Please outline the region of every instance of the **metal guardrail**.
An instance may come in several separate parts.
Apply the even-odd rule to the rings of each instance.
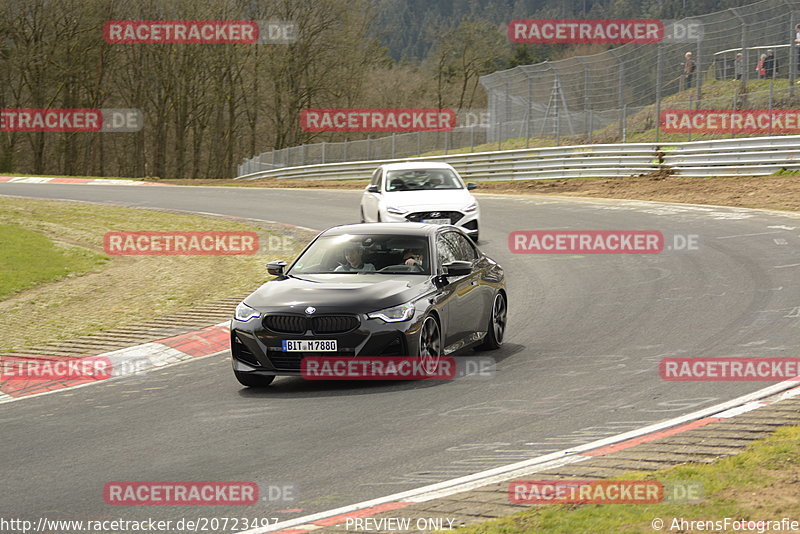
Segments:
[[[591,177],[628,177],[667,169],[677,175],[691,177],[749,175],[768,175],[782,169],[800,171],[800,135],[673,143],[661,143],[603,144],[553,147],[400,159],[363,161],[290,167],[247,174],[236,178],[247,180],[270,178],[310,180],[341,180],[368,179],[377,166],[386,163],[413,161],[442,161],[453,165],[467,181],[541,179]]]

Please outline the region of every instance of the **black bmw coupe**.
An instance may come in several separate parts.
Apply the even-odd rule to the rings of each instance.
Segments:
[[[289,266],[284,262],[269,263],[268,272],[277,277],[263,285],[238,305],[231,323],[231,349],[234,374],[241,384],[251,387],[267,386],[279,375],[299,376],[303,357],[335,356],[345,358],[397,356],[417,358],[434,368],[441,357],[468,347],[491,350],[502,345],[507,319],[507,299],[503,268],[478,249],[463,231],[453,226],[413,223],[369,223],[333,227],[319,234]]]

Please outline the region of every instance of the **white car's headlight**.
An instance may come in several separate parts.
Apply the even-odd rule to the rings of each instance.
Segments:
[[[399,322],[408,320],[412,318],[414,314],[415,308],[412,303],[405,303],[398,306],[384,309],[369,313],[368,317],[372,319],[380,319],[388,323]]]
[[[401,208],[391,207],[387,207],[387,212],[392,214],[401,215],[406,214],[408,210],[399,209]]]
[[[234,315],[235,319],[241,321],[245,322],[251,320],[251,319],[260,317],[260,312],[250,307],[243,302],[236,307]]]
[[[478,209],[478,205],[475,201],[467,206],[463,209],[464,212],[469,213],[474,211]]]

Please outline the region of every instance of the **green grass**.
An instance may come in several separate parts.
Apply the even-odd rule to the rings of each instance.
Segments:
[[[769,519],[778,520],[783,517],[800,519],[800,501],[797,497],[797,478],[800,471],[800,426],[783,427],[768,439],[756,442],[739,455],[728,457],[711,464],[688,464],[655,472],[627,474],[616,478],[624,480],[654,479],[663,483],[668,481],[700,483],[703,489],[703,501],[695,504],[673,504],[563,505],[547,505],[521,512],[505,518],[458,530],[461,534],[509,534],[539,532],[557,533],[610,532],[623,532],[650,533],[655,532],[651,525],[655,517],[665,521],[664,532],[687,532],[669,528],[674,517],[689,520],[720,520],[726,517],[758,520]]]
[[[263,228],[221,218],[179,214],[156,210],[127,208],[86,203],[0,197],[0,228],[12,228],[7,245],[4,236],[1,243],[0,280],[14,294],[0,293],[0,312],[5,324],[14,324],[15,328],[0,329],[0,351],[25,349],[60,339],[68,339],[189,309],[196,304],[231,297],[244,296],[269,278],[265,268],[265,262],[275,259],[291,260],[307,241],[303,236],[287,245],[293,249],[253,255],[223,256],[132,256],[110,255],[107,261],[96,263],[96,257],[106,258],[102,240],[108,231],[249,231],[258,233],[262,240],[282,235],[283,228],[278,225]],[[45,318],[48,324],[58,324],[59,328],[42,328],[40,320],[31,321],[30,317]],[[80,263],[64,264],[64,255],[75,263],[79,258],[90,259],[88,268]],[[68,275],[65,265],[72,269]]]
[[[26,289],[45,283],[56,281],[71,276],[77,276],[91,271],[107,262],[110,258],[81,247],[67,245],[53,240],[44,235],[13,224],[1,224],[0,229],[0,293],[0,300]]]

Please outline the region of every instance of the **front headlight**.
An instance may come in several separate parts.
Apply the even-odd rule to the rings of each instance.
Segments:
[[[245,322],[251,319],[260,317],[260,312],[250,307],[243,302],[236,307],[234,315],[235,319],[241,321]]]
[[[371,319],[380,319],[388,323],[406,321],[412,318],[414,314],[415,308],[412,303],[405,303],[398,306],[384,309],[369,313],[368,316]]]
[[[407,210],[399,209],[401,208],[391,207],[387,207],[387,212],[392,214],[401,215],[407,213]]]
[[[463,209],[463,211],[467,213],[472,212],[478,209],[478,204],[475,202],[472,203]]]

